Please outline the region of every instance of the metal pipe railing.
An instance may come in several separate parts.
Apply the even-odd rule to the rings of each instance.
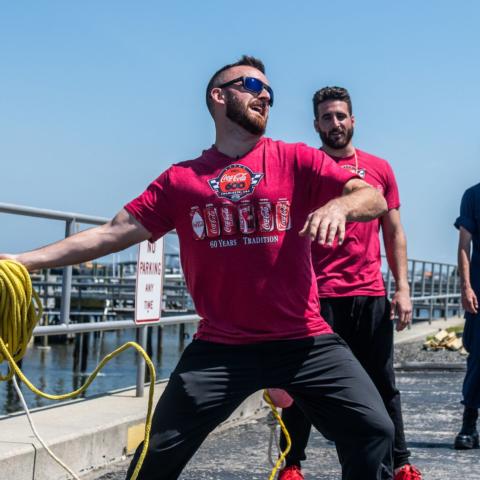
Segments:
[[[456,265],[439,262],[426,261],[415,259],[408,259],[408,277],[411,293],[411,297],[414,309],[418,311],[427,308],[429,312],[427,321],[431,322],[435,311],[440,310],[444,317],[447,318],[449,313],[452,309],[460,313],[461,307],[458,277]],[[389,268],[384,273],[384,277],[387,290],[387,294],[390,298],[394,293],[395,289],[395,282]]]
[[[430,322],[434,307],[442,300],[445,310],[445,317],[448,313],[448,308],[451,300],[459,300],[460,296],[457,270],[455,265],[438,262],[425,261],[416,259],[409,259],[409,280],[413,303],[428,302],[430,313]],[[113,298],[113,290],[118,291],[125,289],[133,289],[134,282],[128,285],[124,284],[90,283],[84,284],[72,282],[73,272],[72,267],[64,267],[62,278],[60,308],[60,325],[51,325],[37,326],[34,331],[34,336],[42,336],[110,330],[115,330],[127,328],[142,328],[140,339],[145,337],[147,329],[142,325],[136,325],[133,320],[122,320],[74,323],[70,321],[71,313],[72,286],[77,289],[78,300],[80,305],[82,298],[82,289],[107,288]],[[34,217],[65,222],[65,237],[72,235],[76,231],[79,224],[93,225],[101,225],[109,221],[109,218],[16,205],[0,202],[0,213]],[[200,319],[197,314],[186,314],[166,317],[154,325],[172,325],[196,322]],[[165,289],[171,291],[179,291],[173,298],[182,298],[183,306],[189,298],[184,282],[178,284],[165,285]],[[388,268],[384,274],[387,292],[390,297],[394,293],[395,281],[391,272]],[[35,283],[44,288],[42,298],[46,303],[48,298],[55,297],[48,292],[49,287],[60,285],[48,281]],[[143,374],[137,370],[137,396],[143,392]],[[54,309],[46,308],[46,315],[50,316],[59,313]],[[88,311],[83,314],[76,311],[74,315],[94,315],[99,312]],[[180,275],[171,275],[172,280],[181,280]],[[454,277],[452,293],[450,290],[451,281],[450,277]],[[103,318],[108,314],[105,307]],[[123,310],[133,311],[133,308]],[[443,273],[446,266],[446,274]]]
[[[101,225],[110,220],[109,218],[105,217],[85,215],[83,214],[66,212],[54,210],[37,208],[0,202],[0,213],[5,213],[33,217],[55,220],[59,220],[67,222],[70,221],[74,221],[82,224]]]
[[[33,336],[65,335],[71,333],[81,333],[101,331],[110,331],[121,330],[129,328],[137,328],[144,327],[146,324],[137,324],[132,320],[116,320],[114,321],[88,322],[63,324],[44,326],[37,326],[33,331]],[[159,326],[176,325],[190,323],[197,323],[201,318],[195,314],[186,314],[184,315],[171,316],[163,318],[158,322],[149,324],[148,326]]]
[[[73,270],[71,266],[63,267],[62,284],[62,289],[60,307],[60,319],[61,325],[47,326],[43,326],[37,327],[34,331],[34,335],[50,335],[64,333],[80,332],[104,330],[115,330],[112,325],[104,325],[107,323],[115,323],[117,328],[132,328],[138,326],[132,321],[127,321],[125,325],[121,326],[119,322],[103,322],[76,324],[70,324],[71,309],[72,275]],[[26,216],[61,221],[65,221],[65,238],[75,233],[78,224],[83,224],[99,226],[111,220],[107,217],[91,216],[82,214],[58,211],[4,203],[0,203],[0,213]],[[137,377],[137,396],[143,396],[144,377],[145,365],[143,361],[138,362]],[[142,334],[139,339],[145,343],[146,335],[146,327],[143,326]],[[176,321],[171,316],[168,322],[162,322],[162,324],[171,324]],[[139,372],[143,369],[143,375]],[[141,347],[145,347],[144,343]]]

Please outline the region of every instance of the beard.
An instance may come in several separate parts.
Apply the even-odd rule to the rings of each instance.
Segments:
[[[245,105],[241,102],[227,90],[226,92],[226,116],[232,121],[243,128],[248,132],[254,135],[262,135],[265,133],[267,122],[267,116],[264,117],[250,112],[249,109],[249,104]]]
[[[333,149],[337,149],[339,150],[347,146],[350,142],[353,136],[354,132],[354,128],[352,127],[348,129],[333,129],[327,132],[320,130],[319,134],[323,144]],[[339,132],[343,133],[343,135],[336,137],[335,134]]]

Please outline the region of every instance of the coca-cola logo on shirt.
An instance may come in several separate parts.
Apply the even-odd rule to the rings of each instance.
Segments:
[[[219,198],[227,198],[232,201],[236,202],[248,195],[252,193],[264,175],[263,173],[254,173],[246,166],[239,164],[234,164],[227,167],[215,178],[207,181]]]

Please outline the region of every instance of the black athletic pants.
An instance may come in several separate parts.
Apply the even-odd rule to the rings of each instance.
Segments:
[[[373,384],[345,344],[336,334],[329,334],[305,339],[267,342],[249,345],[225,345],[196,340],[186,348],[155,410],[148,452],[138,480],[173,480],[178,478],[183,468],[210,432],[225,419],[251,394],[263,388],[272,387],[287,389],[322,434],[336,443],[342,467],[344,480],[380,480],[392,478],[392,463],[393,425]],[[136,452],[127,476],[131,476],[142,446]]]
[[[393,365],[393,323],[390,319],[390,303],[386,297],[378,297],[358,296],[321,299],[321,314],[337,334],[344,339],[368,374],[377,388],[395,428],[394,453],[394,469],[407,463],[410,453],[407,449],[404,432],[401,404],[400,393],[396,387]],[[303,414],[300,402],[287,409],[283,410],[282,417],[290,434],[292,441],[292,448],[287,457],[287,465],[300,465],[301,461],[306,459],[305,452],[309,437],[312,424],[308,418]],[[283,450],[286,445],[286,441],[282,434],[280,443]]]

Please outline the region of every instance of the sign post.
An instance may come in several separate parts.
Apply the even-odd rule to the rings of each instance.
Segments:
[[[155,242],[143,241],[139,246],[137,266],[137,272],[135,302],[135,323],[142,326],[138,329],[139,333],[139,342],[143,349],[146,349],[147,335],[147,324],[159,323],[161,316],[164,264],[164,244],[163,237]],[[140,356],[137,373],[136,397],[143,397],[144,392],[145,370],[145,360]]]
[[[161,317],[162,298],[164,263],[164,245],[163,238],[162,238],[153,243],[146,241],[140,243],[138,255],[135,306],[135,323],[140,324],[155,323],[159,321]]]

